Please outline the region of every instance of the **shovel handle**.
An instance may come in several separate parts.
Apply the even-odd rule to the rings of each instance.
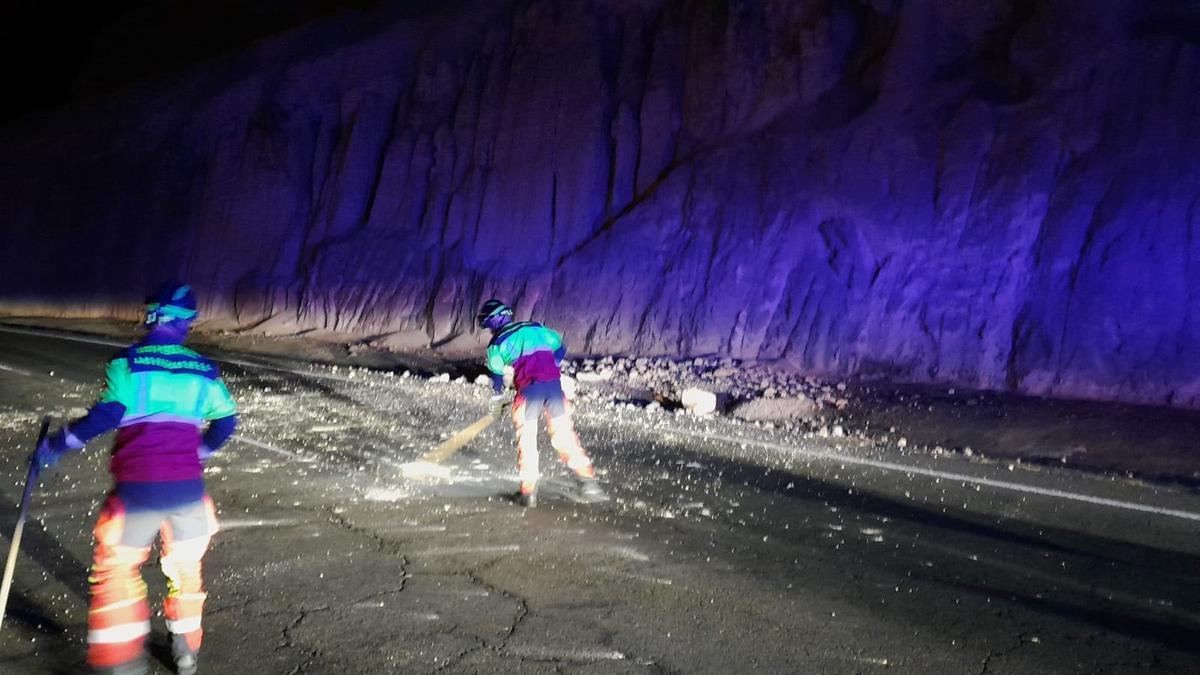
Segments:
[[[8,554],[2,581],[0,585],[0,627],[2,627],[14,572],[16,559],[33,491],[37,483],[39,475],[39,466],[34,462],[30,462],[18,516]],[[42,420],[36,447],[40,445],[47,435],[51,419],[46,415]]]

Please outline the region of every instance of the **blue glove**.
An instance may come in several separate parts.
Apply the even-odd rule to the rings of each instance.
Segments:
[[[216,450],[210,448],[207,444],[201,443],[198,447],[198,457],[202,464],[205,463],[216,454]]]
[[[47,436],[40,441],[36,449],[29,457],[29,462],[33,465],[37,467],[40,472],[51,468],[58,463],[68,448],[56,449],[51,436]]]

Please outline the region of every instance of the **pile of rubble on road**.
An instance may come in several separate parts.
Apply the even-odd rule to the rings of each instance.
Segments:
[[[583,359],[564,363],[564,373],[579,381],[579,398],[586,400],[608,397],[626,405],[656,406],[703,415],[721,413],[749,421],[782,424],[800,423],[813,424],[827,412],[837,413],[849,404],[846,383],[828,384],[809,377],[727,358],[698,358],[681,361],[658,358],[605,357],[598,359]]]

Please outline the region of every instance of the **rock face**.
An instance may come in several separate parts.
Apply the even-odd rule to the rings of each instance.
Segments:
[[[1195,3],[1073,0],[730,0],[726,2],[647,0],[445,2],[415,18],[387,9],[309,27],[181,76],[6,129],[0,137],[0,310],[128,315],[147,286],[164,277],[186,277],[202,292],[211,326],[281,333],[313,329],[356,334],[398,347],[479,348],[472,314],[492,294],[563,331],[573,352],[773,359],[814,373],[871,375],[1039,393],[1200,407],[1200,12]]]

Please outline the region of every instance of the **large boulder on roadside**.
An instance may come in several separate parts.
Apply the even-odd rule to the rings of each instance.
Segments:
[[[684,390],[681,394],[681,405],[690,413],[697,416],[702,416],[713,414],[717,408],[717,394],[703,389],[693,387]]]
[[[764,422],[809,421],[816,417],[819,409],[817,403],[808,397],[800,396],[783,398],[757,398],[741,403],[731,410],[730,414],[737,418],[749,421]]]

